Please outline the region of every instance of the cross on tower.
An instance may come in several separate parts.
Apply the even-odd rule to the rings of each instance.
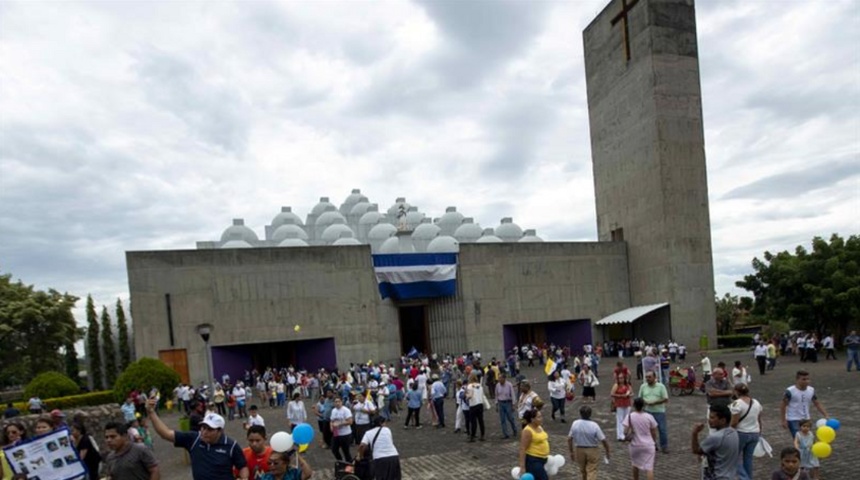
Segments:
[[[611,21],[611,25],[615,26],[620,20],[623,25],[623,30],[622,30],[625,54],[626,59],[628,62],[631,58],[629,34],[628,21],[628,12],[637,4],[639,0],[631,0],[629,4],[627,0],[622,0],[622,9]]]

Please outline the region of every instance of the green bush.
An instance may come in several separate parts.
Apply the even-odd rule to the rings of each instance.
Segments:
[[[161,392],[171,392],[180,382],[180,375],[159,360],[150,358],[143,358],[131,364],[117,379],[114,385],[114,397],[117,402],[123,402],[134,389],[148,393],[153,386]]]
[[[117,403],[112,390],[109,390],[55,398],[42,399],[42,401],[48,411],[56,408],[61,409],[68,409],[77,407],[94,406]],[[28,411],[28,401],[14,403],[15,408],[25,413]]]
[[[741,348],[752,347],[753,343],[753,335],[749,334],[740,334],[736,335],[724,335],[718,336],[718,345],[722,348]]]
[[[34,396],[41,398],[50,398],[63,397],[80,393],[80,387],[71,379],[61,373],[54,371],[48,371],[38,375],[25,387],[24,396],[29,399]]]

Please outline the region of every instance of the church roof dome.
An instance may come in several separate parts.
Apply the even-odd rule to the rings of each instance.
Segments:
[[[349,215],[359,216],[359,217],[363,215],[369,211],[369,209],[375,205],[365,201],[357,203],[350,209]],[[378,210],[378,205],[375,209]]]
[[[308,243],[302,239],[296,238],[287,238],[279,243],[278,247],[307,247]]]
[[[486,228],[483,232],[481,237],[476,240],[476,243],[502,243],[502,240],[494,234],[493,228]]]
[[[329,205],[323,213],[319,215],[315,223],[316,228],[320,228],[336,224],[346,224],[346,219],[341,213],[336,210],[334,206]]]
[[[321,216],[326,210],[329,206],[336,210],[335,206],[329,201],[329,197],[321,197],[319,202],[313,207],[311,211],[311,215]]]
[[[354,232],[347,225],[343,224],[334,224],[327,227],[323,232],[321,237],[323,241],[329,244],[340,238],[343,238],[345,234],[349,237],[354,237]]]
[[[459,242],[454,238],[450,236],[438,236],[431,241],[427,247],[427,252],[436,253],[453,253],[459,251]]]
[[[397,228],[390,224],[386,223],[379,223],[370,229],[368,233],[368,238],[373,239],[385,239],[393,236],[397,233]]]
[[[362,244],[358,239],[350,237],[342,237],[335,240],[332,244],[333,246],[354,245],[360,245]]]
[[[341,206],[340,211],[344,216],[350,213],[355,205],[363,202],[366,203],[368,202],[368,198],[361,193],[360,189],[352,189],[351,194],[346,198],[344,202]]]
[[[229,240],[220,246],[221,249],[228,249],[249,248],[253,248],[248,242],[241,240]]]
[[[480,225],[474,222],[472,216],[467,218],[464,218],[462,223],[455,231],[453,235],[460,243],[471,243],[476,241],[483,235],[483,231]]]
[[[285,239],[292,238],[297,239],[308,240],[308,234],[300,226],[293,224],[285,224],[277,228],[272,235],[272,241],[279,242]]]
[[[515,242],[520,240],[523,235],[523,230],[518,225],[514,223],[511,217],[506,217],[501,219],[501,223],[495,230],[495,235],[505,242]]]
[[[378,253],[385,254],[393,254],[400,253],[400,243],[399,238],[392,236],[383,242],[379,248]]]
[[[244,219],[234,219],[233,224],[224,231],[221,237],[221,242],[227,242],[233,240],[241,240],[251,244],[255,243],[259,240],[256,234],[252,229],[244,225]]]
[[[420,240],[430,240],[437,237],[440,231],[440,227],[430,222],[430,219],[424,218],[420,224],[416,227],[412,233],[412,238]]]
[[[418,211],[418,207],[413,206],[408,209],[405,219],[405,222],[408,228],[413,230],[419,226],[422,222],[425,217],[424,213]]]
[[[536,230],[532,229],[526,229],[523,236],[518,242],[521,243],[540,243],[544,241],[544,240],[536,235]]]
[[[360,225],[374,225],[378,223],[386,221],[386,216],[378,211],[378,205],[374,204],[370,204],[366,212],[360,217],[359,222]]]
[[[442,230],[444,235],[453,235],[457,228],[463,223],[464,217],[460,212],[457,212],[456,207],[452,206],[446,207],[446,213],[441,216],[438,221],[438,225]]]
[[[302,225],[303,223],[299,216],[292,212],[292,208],[288,206],[281,207],[281,212],[276,215],[273,219],[271,223],[272,229],[276,229],[282,225],[289,224]]]

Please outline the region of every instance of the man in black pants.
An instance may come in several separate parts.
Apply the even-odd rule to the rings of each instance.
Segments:
[[[350,446],[352,438],[352,428],[353,418],[352,413],[348,408],[344,407],[341,397],[336,397],[334,401],[334,408],[331,413],[330,420],[330,425],[333,435],[331,446],[332,452],[337,460],[344,460],[349,463],[353,461],[350,451]]]

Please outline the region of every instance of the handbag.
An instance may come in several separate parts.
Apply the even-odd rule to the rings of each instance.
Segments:
[[[760,436],[753,453],[754,457],[762,458],[766,455],[772,458],[773,457],[771,444],[769,444],[763,436]]]
[[[486,396],[483,397],[483,401],[484,409],[487,410],[491,410],[492,405],[491,404],[486,397]]]
[[[590,373],[591,379],[590,387],[595,387],[600,385],[599,379],[592,373]]]

